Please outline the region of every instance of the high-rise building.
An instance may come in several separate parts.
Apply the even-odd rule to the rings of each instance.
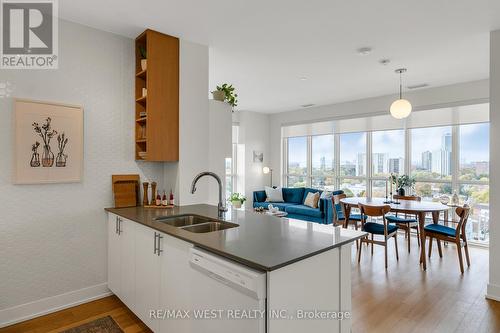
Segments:
[[[320,170],[322,170],[322,171],[326,170],[326,157],[324,156],[323,155],[320,159]]]
[[[360,176],[365,175],[366,153],[359,153],[357,154],[356,167],[356,176]]]
[[[375,175],[379,174],[383,174],[387,173],[388,169],[387,156],[387,154],[381,153],[374,153],[373,156],[373,172]]]
[[[404,159],[400,157],[401,158],[390,158],[388,161],[388,171],[389,173],[402,174],[404,170]]]
[[[427,171],[431,171],[432,169],[432,153],[429,151],[426,151],[422,152],[422,169]]]

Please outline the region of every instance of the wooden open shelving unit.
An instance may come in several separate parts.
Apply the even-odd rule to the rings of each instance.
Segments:
[[[135,159],[146,161],[178,161],[179,157],[179,39],[148,29],[136,38],[135,43],[135,74]],[[146,50],[147,68],[142,71],[141,64],[141,55],[138,47],[142,47]],[[143,96],[142,92],[143,88],[147,88],[147,95]]]

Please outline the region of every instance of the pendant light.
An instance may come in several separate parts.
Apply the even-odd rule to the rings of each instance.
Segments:
[[[408,70],[405,68],[395,69],[395,71],[398,75],[399,73],[400,81],[399,99],[393,102],[390,107],[390,112],[393,117],[397,119],[401,119],[405,118],[409,116],[412,110],[412,106],[410,102],[407,100],[402,98],[402,73],[406,72]]]

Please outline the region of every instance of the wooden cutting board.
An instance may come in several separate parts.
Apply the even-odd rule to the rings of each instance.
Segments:
[[[129,207],[140,206],[140,194],[139,184],[140,178],[138,174],[133,174],[129,175],[112,175],[112,184],[115,204],[115,208]]]

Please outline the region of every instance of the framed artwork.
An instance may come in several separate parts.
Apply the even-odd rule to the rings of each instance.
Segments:
[[[14,184],[23,184],[62,183],[80,182],[82,177],[83,163],[83,110],[80,106],[20,99],[14,99]]]
[[[259,151],[253,151],[253,162],[256,163],[262,163],[263,161],[263,152]]]

